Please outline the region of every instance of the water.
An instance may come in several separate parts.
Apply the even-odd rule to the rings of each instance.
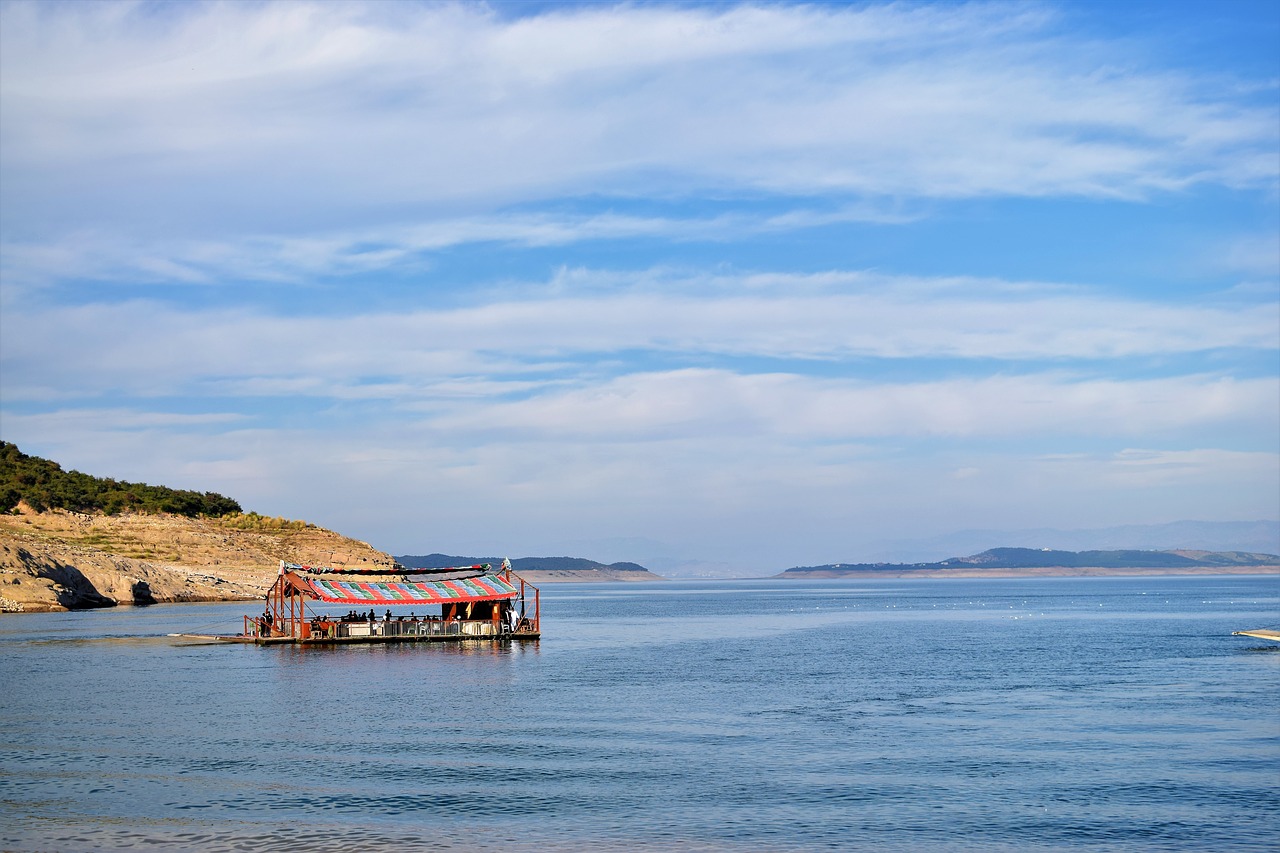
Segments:
[[[1280,832],[1279,645],[1229,635],[1232,630],[1280,624],[1280,577],[1206,578],[683,582],[544,586],[544,639],[536,645],[372,646],[309,649],[185,644],[168,632],[237,628],[247,605],[199,605],[0,618],[0,849],[18,851],[165,850],[472,851],[1045,851],[1276,850]]]

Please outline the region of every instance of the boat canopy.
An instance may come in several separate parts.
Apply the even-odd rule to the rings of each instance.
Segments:
[[[490,571],[492,567],[489,563],[477,564],[469,566],[420,568],[403,566],[398,564],[391,566],[364,566],[334,567],[281,562],[282,570],[312,574],[354,574],[383,575],[435,574],[471,572],[469,573],[481,573]],[[510,562],[504,559],[502,569],[510,569]]]
[[[291,587],[305,596],[330,604],[427,605],[503,600],[517,597],[520,591],[504,577],[488,573],[473,577],[447,580],[382,582],[305,577],[290,573],[288,580]]]

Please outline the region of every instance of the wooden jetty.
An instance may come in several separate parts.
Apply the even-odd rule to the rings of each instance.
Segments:
[[[338,645],[344,644],[535,640],[540,638],[540,591],[513,572],[506,559],[496,572],[489,563],[462,567],[422,569],[395,566],[389,569],[339,569],[281,562],[279,575],[266,595],[263,615],[244,617],[244,632],[236,635],[177,635],[187,639],[261,644]],[[339,615],[316,612],[318,605],[356,605],[360,607]],[[391,607],[414,606],[411,614],[393,613]],[[420,616],[417,608],[427,608]]]

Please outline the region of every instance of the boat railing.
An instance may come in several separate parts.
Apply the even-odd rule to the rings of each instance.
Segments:
[[[287,638],[295,636],[295,633],[302,621],[288,618],[281,620],[267,620],[262,617],[245,615],[244,620],[244,627],[243,636],[254,638]]]
[[[372,638],[486,637],[490,638],[515,637],[536,632],[536,623],[522,617],[514,626],[502,621],[445,619],[438,616],[402,617],[367,620],[347,620],[325,616],[306,618],[285,617],[268,622],[262,617],[245,615],[243,636],[257,639],[319,641],[358,638]]]
[[[307,635],[311,640],[387,637],[402,637],[407,638],[441,636],[462,636],[495,637],[504,634],[502,626],[490,620],[445,620],[438,617],[378,619],[373,621],[342,621],[334,619],[317,618],[309,622]]]

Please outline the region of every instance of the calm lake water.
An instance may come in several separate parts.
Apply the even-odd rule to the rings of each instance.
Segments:
[[[538,644],[303,649],[181,643],[169,632],[235,630],[249,605],[196,605],[0,617],[0,849],[13,851],[172,850],[780,851],[1276,850],[1280,839],[1280,645],[1230,635],[1233,630],[1280,624],[1280,577],[683,582],[543,586],[544,639]]]

